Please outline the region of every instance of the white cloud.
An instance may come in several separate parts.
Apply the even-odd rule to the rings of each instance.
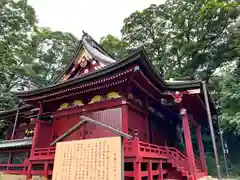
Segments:
[[[159,4],[164,2],[164,0],[29,0],[29,4],[35,8],[37,16],[39,21],[39,25],[45,27],[49,27],[55,30],[59,30],[73,33],[76,37],[81,38],[82,30],[87,32],[97,40],[101,37],[110,33],[116,36],[120,36],[120,31],[123,24],[123,20],[136,10],[142,10],[147,7],[151,4]]]

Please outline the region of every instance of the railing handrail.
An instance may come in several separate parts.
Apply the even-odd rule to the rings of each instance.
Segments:
[[[0,167],[25,167],[29,165],[26,164],[0,164]]]
[[[174,160],[176,164],[177,163],[180,166],[182,166],[182,164],[186,164],[187,158],[188,157],[184,155],[184,154],[174,147],[162,146],[152,144],[140,141],[139,142],[139,147],[142,148],[151,148],[149,149],[153,148],[158,149],[162,151],[165,151],[170,159]],[[187,171],[189,168],[188,166],[184,166],[184,167]]]
[[[177,149],[173,147],[169,147],[169,150],[174,150],[177,154],[178,152],[178,156],[179,154],[183,159],[187,160],[187,157],[181,152]]]
[[[35,148],[34,151],[42,151],[47,150],[45,151],[51,150],[55,150],[57,148],[55,147],[49,147],[45,148]]]

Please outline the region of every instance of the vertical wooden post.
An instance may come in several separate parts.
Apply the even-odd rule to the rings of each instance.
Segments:
[[[124,172],[124,139],[125,138],[121,137],[121,180],[124,180],[125,176],[124,175],[125,170]]]
[[[134,180],[141,180],[141,162],[136,160],[134,160],[133,164],[134,162]]]
[[[31,175],[32,163],[30,160],[29,163],[27,171],[26,180],[30,180],[31,179]]]
[[[196,127],[196,133],[198,146],[200,154],[200,158],[202,170],[205,172],[207,172],[207,168],[205,156],[204,147],[202,140],[201,131],[201,126],[198,124]]]
[[[195,159],[193,149],[191,138],[191,135],[189,125],[189,121],[186,109],[182,108],[180,111],[180,112],[182,119],[182,124],[184,132],[185,143],[186,145],[186,149],[188,161],[188,167],[189,165],[191,175],[193,175],[194,179],[195,180],[197,180],[196,172]]]
[[[125,100],[123,100],[122,104],[123,102],[122,109],[122,130],[124,133],[128,133],[128,107]]]
[[[214,131],[212,120],[211,112],[208,98],[208,94],[207,90],[206,83],[204,80],[202,83],[204,97],[206,108],[208,119],[209,125],[211,136],[212,141],[213,145],[213,149],[215,158],[216,166],[218,175],[218,179],[221,180],[222,180],[221,170],[219,160],[217,148],[215,136]]]
[[[9,154],[8,165],[11,164],[12,156],[13,152],[10,152]],[[9,170],[9,166],[7,166],[7,170]]]
[[[39,116],[42,115],[43,111],[43,104],[42,100],[39,104],[39,113],[38,114]]]
[[[38,136],[40,127],[40,123],[38,121],[35,125],[34,130],[34,135],[32,140],[32,144],[30,157],[30,159],[32,155],[33,157],[34,148],[35,150],[36,143],[38,139]]]
[[[34,135],[32,140],[32,144],[30,157],[30,159],[33,154],[36,144],[36,143],[38,140],[40,125],[41,125],[39,120],[38,120],[35,125],[34,130]],[[43,104],[44,103],[40,102],[38,116],[42,115],[43,111]]]
[[[83,123],[81,129],[81,138],[83,139],[87,138],[85,137],[86,127],[86,123]]]
[[[34,128],[34,134],[32,140],[32,145],[30,154],[29,163],[28,169],[27,172],[27,180],[31,178],[31,174],[32,164],[31,159],[34,154],[34,150],[37,142],[38,140],[39,133],[40,127],[40,123],[41,122],[37,121]],[[43,104],[41,101],[40,104],[38,116],[40,116],[43,112]]]
[[[44,164],[44,169],[43,176],[47,178],[48,180],[48,162],[46,160]]]
[[[121,118],[122,124],[122,132],[129,134],[128,133],[128,107],[126,103],[126,100],[123,100],[122,103],[123,104],[122,107],[122,120]],[[124,140],[125,139],[121,138],[122,146],[122,157],[123,155],[122,160],[122,180],[124,180],[125,176],[124,178],[124,155],[125,157],[124,152]]]
[[[135,160],[133,161],[134,171],[134,180],[141,180],[141,165],[139,151],[139,141],[137,137],[135,137],[132,141],[132,153],[136,154],[135,155]]]
[[[160,172],[158,179],[159,180],[164,180],[163,177],[163,170],[162,163],[163,165],[162,160],[160,160],[158,170],[159,168],[159,174]]]
[[[146,128],[145,126],[145,131],[146,135],[145,133],[146,137],[145,135],[145,141],[150,142],[148,143],[152,143],[150,141],[150,135],[148,134],[152,133],[150,131],[150,124],[148,118],[148,114],[146,114],[144,120],[145,120]]]
[[[31,178],[31,174],[32,164],[31,159],[34,154],[34,151],[38,137],[39,130],[40,126],[40,124],[41,123],[37,122],[34,128],[34,135],[32,141],[32,145],[30,154],[29,163],[28,169],[27,172],[27,180],[30,180]]]
[[[148,169],[148,180],[153,180],[152,166],[152,162],[153,161],[149,160]]]
[[[137,161],[141,160],[140,159],[139,149],[140,151],[139,143],[139,139],[137,137],[133,137],[135,138],[132,140],[132,151],[135,155]]]
[[[18,106],[17,109],[17,110],[14,123],[13,129],[11,137],[11,139],[13,139],[15,134],[16,127],[19,114],[19,110],[20,110]]]

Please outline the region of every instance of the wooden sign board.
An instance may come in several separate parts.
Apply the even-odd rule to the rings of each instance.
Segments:
[[[121,145],[121,137],[111,137],[109,138],[90,139],[74,141],[62,142],[57,143],[54,163],[53,176],[52,180],[121,180],[121,163],[122,158]]]

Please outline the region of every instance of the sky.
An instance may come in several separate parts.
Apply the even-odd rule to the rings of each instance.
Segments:
[[[34,7],[36,12],[40,27],[49,27],[54,30],[59,30],[65,32],[70,32],[78,38],[80,39],[82,34],[82,30],[88,33],[95,39],[99,41],[101,37],[110,34],[120,37],[121,34],[120,31],[122,27],[124,19],[137,10],[141,11],[142,10],[148,7],[152,4],[159,4],[164,2],[164,0],[28,0],[29,4]]]

